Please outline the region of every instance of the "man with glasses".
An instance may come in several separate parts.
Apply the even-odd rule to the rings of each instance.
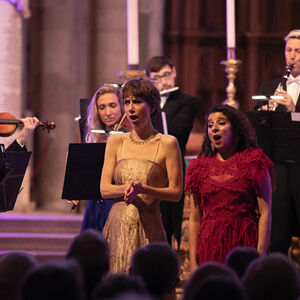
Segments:
[[[175,85],[176,75],[176,68],[166,56],[153,56],[148,62],[146,66],[146,74],[149,79],[161,93],[161,109],[166,115],[168,134],[175,136],[177,139],[181,150],[183,166],[183,170],[185,169],[184,158],[186,145],[193,126],[195,116],[198,109],[198,102],[195,97],[182,93]],[[169,243],[171,244],[173,233],[178,245],[178,250],[180,246],[182,217],[184,201],[184,193],[179,202],[175,203],[168,201],[161,201],[161,209],[162,219]]]

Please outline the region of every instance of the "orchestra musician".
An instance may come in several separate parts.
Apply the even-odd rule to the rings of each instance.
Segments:
[[[6,151],[27,151],[26,145],[25,145],[28,138],[34,131],[39,124],[40,124],[39,120],[35,117],[25,117],[27,118],[22,118],[19,120],[23,122],[23,127],[18,137],[7,147]]]
[[[282,96],[284,99],[271,100],[278,104],[276,111],[300,112],[300,47],[300,29],[296,29],[289,32],[284,39],[286,44],[285,45],[285,59],[287,68],[290,67],[291,69],[290,75],[286,78],[279,78],[266,83],[262,84],[259,91],[259,95],[264,95],[268,98],[273,95],[278,96]],[[255,109],[260,110],[268,110],[267,105],[263,102],[258,102]],[[285,82],[282,83],[283,79],[286,79]]]
[[[124,119],[123,106],[119,89],[112,85],[107,84],[102,86],[95,92],[87,109],[87,118],[85,132],[85,142],[90,143],[106,142],[108,137],[113,130],[127,131],[124,127],[126,119]],[[105,223],[112,205],[114,203],[112,199],[100,199],[96,200],[87,200],[87,203],[81,229],[81,231],[91,228],[95,229],[101,232]],[[71,203],[77,204],[76,200]]]
[[[185,169],[184,157],[186,145],[191,131],[198,108],[198,102],[195,97],[183,93],[175,85],[176,75],[177,77],[176,68],[168,58],[164,56],[153,56],[148,62],[146,66],[146,74],[149,79],[159,91],[161,95],[161,109],[164,113],[165,111],[168,130],[168,134],[175,136],[178,141],[182,156],[183,170]],[[173,234],[178,244],[178,248],[180,247],[182,218],[184,201],[184,194],[182,194],[180,201],[176,203],[177,202],[162,201],[160,205],[163,222],[169,244],[171,244],[172,236]],[[170,93],[164,93],[164,91],[172,89]]]
[[[271,243],[270,250],[273,252],[281,252],[287,254],[291,243],[291,237],[300,233],[300,187],[299,183],[300,173],[300,165],[299,161],[284,161],[274,163],[275,175],[275,186],[272,197],[272,215],[271,238]],[[300,29],[296,29],[289,32],[285,38],[285,58],[286,64],[291,70],[290,75],[286,78],[280,78],[263,84],[260,89],[260,95],[264,95],[269,98],[271,95],[282,96],[283,99],[273,100],[278,104],[277,111],[300,112]],[[257,110],[268,110],[267,105],[261,102],[256,107]]]

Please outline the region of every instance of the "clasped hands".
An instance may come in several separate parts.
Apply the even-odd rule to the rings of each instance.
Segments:
[[[142,189],[142,183],[140,182],[136,182],[132,180],[127,185],[125,189],[124,196],[124,200],[126,203],[128,205],[132,203],[137,194],[141,193]]]

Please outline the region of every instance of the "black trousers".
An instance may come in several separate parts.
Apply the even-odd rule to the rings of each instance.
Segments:
[[[282,163],[280,164],[275,164],[275,186],[273,190],[272,203],[272,215],[271,238],[271,252],[280,252],[286,254],[291,244],[291,236],[299,236],[300,230],[300,163]]]

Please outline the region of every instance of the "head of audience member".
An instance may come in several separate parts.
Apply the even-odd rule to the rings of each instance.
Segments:
[[[254,248],[252,247],[236,247],[227,255],[225,264],[235,271],[237,275],[241,278],[243,277],[244,273],[248,266],[252,261],[260,256],[259,252]]]
[[[146,72],[147,76],[160,92],[166,90],[170,89],[175,87],[175,82],[177,74],[176,73],[176,69],[175,67],[167,57],[163,56],[153,56],[147,63],[146,68]]]
[[[84,281],[86,294],[89,296],[94,288],[103,277],[109,270],[109,247],[107,242],[103,236],[100,232],[93,229],[87,229],[75,237],[70,247],[66,256],[67,259],[74,259],[79,262],[83,273],[83,277]]]
[[[125,292],[123,293],[122,293],[113,298],[113,300],[142,300],[140,299],[147,300],[157,300],[157,299],[153,297],[149,294],[142,293],[136,292]]]
[[[2,255],[0,258],[0,299],[12,300],[17,299],[17,291],[21,281],[25,275],[32,267],[36,265],[36,259],[30,254],[23,252],[19,252],[15,251]]]
[[[77,262],[69,260],[71,261],[64,261],[41,264],[34,267],[28,272],[20,286],[20,300],[81,300],[85,299],[83,290],[83,286],[81,274],[81,270]]]
[[[267,256],[262,256],[252,262],[247,269],[244,275],[243,280],[244,284],[249,296],[250,300],[278,300],[287,299],[294,300],[299,299],[300,295],[299,275],[299,271],[294,262],[284,255],[279,253],[272,253]]]
[[[193,272],[185,283],[184,286],[184,295],[183,300],[187,300],[191,299],[195,289],[203,282],[208,278],[211,277],[216,276],[214,277],[228,278],[228,279],[239,283],[240,281],[238,277],[235,273],[234,271],[224,264],[223,264],[216,262],[207,262],[198,266]]]
[[[150,112],[151,116],[155,114],[159,107],[160,103],[160,97],[159,92],[155,86],[149,81],[141,78],[142,79],[135,79],[128,81],[123,85],[122,90],[122,96],[126,113],[128,113],[126,108],[128,99],[142,100],[146,102],[150,107]],[[127,114],[127,117],[129,118],[131,117]]]
[[[169,244],[161,242],[154,242],[136,249],[131,258],[130,271],[131,274],[139,275],[143,280],[149,293],[159,298],[161,298],[168,293],[170,293],[175,287],[179,279],[180,262],[178,256]]]
[[[146,289],[144,284],[142,280],[139,276],[128,275],[124,274],[110,274],[103,279],[103,281],[99,282],[95,288],[92,295],[92,300],[113,299],[125,293],[136,293],[140,295],[146,295]],[[145,297],[140,297],[143,298]]]
[[[284,39],[286,43],[285,48],[285,55],[286,65],[288,65],[293,64],[293,68],[291,74],[295,77],[299,75],[300,75],[300,29],[294,29],[287,34]]]
[[[93,129],[102,129],[108,131],[112,129],[115,124],[119,122],[123,114],[123,105],[119,89],[111,84],[102,86],[95,92],[87,109],[86,137],[86,142],[98,142],[99,135],[90,131]]]
[[[208,114],[205,125],[203,141],[200,154],[206,156],[211,156],[218,152],[234,152],[232,153],[241,152],[248,148],[257,148],[257,141],[255,132],[253,127],[246,115],[242,112],[232,107],[233,106],[219,104],[212,108]]]
[[[210,276],[197,285],[195,287],[192,292],[189,296],[189,298],[184,298],[187,300],[199,300],[197,299],[206,300],[246,300],[248,299],[246,291],[241,282],[231,279],[225,276]]]

